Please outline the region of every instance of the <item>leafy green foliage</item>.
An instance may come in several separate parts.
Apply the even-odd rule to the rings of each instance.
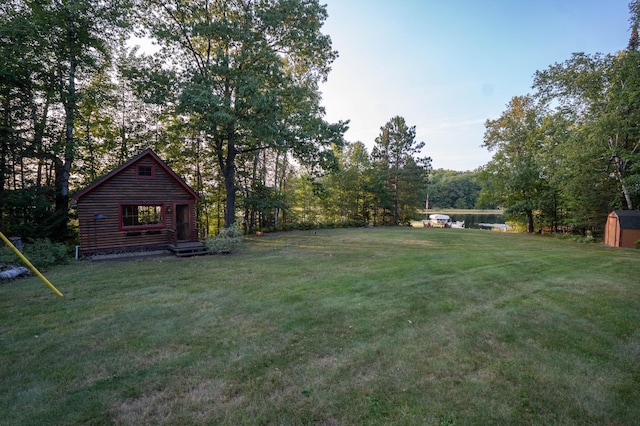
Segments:
[[[205,242],[210,251],[215,254],[229,254],[234,250],[243,242],[244,236],[243,230],[237,222],[230,227],[222,228],[217,235],[211,238],[207,238]]]
[[[283,231],[306,230],[334,229],[343,228],[354,228],[367,226],[367,223],[361,220],[340,220],[342,221],[330,222],[290,222],[271,227],[262,228],[261,230],[266,232]]]
[[[70,237],[68,226],[70,188],[77,144],[76,126],[87,121],[80,115],[88,112],[79,108],[84,86],[88,87],[93,76],[99,74],[109,62],[109,44],[127,23],[129,2],[69,1],[44,2],[16,0],[2,3],[0,17],[0,55],[3,59],[0,68],[0,120],[3,124],[0,130],[0,191],[24,192],[24,202],[29,202],[28,193],[36,192],[53,194],[48,198],[49,206],[45,206],[41,197],[33,207],[39,214],[44,210],[51,210],[53,219],[44,227],[39,227],[38,217],[20,213],[17,226],[38,228],[38,235],[28,231],[21,232],[22,236],[46,237],[63,242]],[[2,206],[2,216],[14,214],[16,203]]]
[[[595,54],[575,53],[566,61],[554,64],[536,73],[533,86],[536,91],[533,95],[514,98],[499,120],[488,120],[484,146],[494,152],[494,157],[484,169],[482,177],[487,183],[481,195],[481,202],[486,204],[499,203],[513,219],[526,223],[530,232],[535,224],[555,228],[560,226],[586,233],[602,234],[607,213],[614,209],[636,209],[640,200],[640,74],[640,53],[638,49],[638,15],[640,3],[634,0],[630,5],[632,34],[627,49],[614,54]]]
[[[48,268],[56,265],[60,265],[68,263],[70,257],[68,247],[62,243],[57,243],[47,239],[28,239],[23,242],[23,255],[37,268]],[[9,248],[5,246],[0,251],[0,263],[20,265],[24,262]]]
[[[236,196],[248,228],[277,228],[294,223],[344,223],[400,224],[409,221],[430,192],[432,207],[468,208],[476,205],[504,207],[509,218],[524,224],[530,232],[537,227],[565,228],[601,233],[607,211],[616,208],[636,209],[640,199],[640,57],[638,50],[639,1],[631,1],[631,37],[626,50],[613,54],[578,54],[535,74],[533,95],[514,97],[501,118],[488,121],[484,145],[495,154],[477,180],[466,174],[439,177],[435,172],[428,190],[429,158],[419,158],[425,144],[415,141],[416,131],[398,115],[383,126],[370,157],[363,143],[345,144],[343,138],[348,122],[326,123],[319,88],[337,55],[327,34],[321,33],[328,11],[318,0],[224,1],[149,0],[112,2],[86,1],[33,2],[18,0],[0,4],[0,151],[0,217],[7,232],[33,238],[70,239],[68,192],[92,181],[146,147],[152,147],[202,195],[198,213],[209,232],[237,221]],[[147,57],[123,42],[133,34],[132,17],[136,17],[136,35],[144,34],[157,43],[157,49]]]
[[[389,202],[388,206],[378,205],[381,210],[382,223],[395,225],[407,222],[412,216],[415,210],[423,205],[426,198],[426,184],[431,162],[429,157],[416,157],[425,146],[425,142],[417,142],[415,126],[408,126],[403,117],[397,116],[391,119],[380,129],[381,133],[376,139],[375,145],[371,155],[374,167],[379,173],[379,177],[384,179],[384,187],[387,194],[379,194],[381,199]]]
[[[640,158],[640,134],[637,95],[640,91],[640,53],[634,50],[627,50],[614,55],[597,55],[575,54],[567,61],[550,66],[547,70],[536,73],[534,85],[540,101],[553,107],[553,115],[565,128],[556,127],[558,137],[553,150],[559,185],[562,191],[560,200],[566,203],[570,221],[585,229],[601,231],[607,213],[614,208],[634,209],[638,201],[637,188],[637,175]]]
[[[544,136],[543,118],[545,112],[543,107],[530,96],[513,97],[506,111],[496,120],[487,120],[484,141],[484,146],[495,153],[492,159],[484,168],[483,178],[491,182],[484,190],[496,204],[505,206],[505,213],[512,218],[522,220],[526,225],[528,233],[534,232],[534,212],[543,208],[542,202],[553,189],[544,173],[545,163],[541,160],[547,140]]]
[[[55,211],[55,193],[53,188],[46,186],[32,186],[25,188],[5,191],[0,203],[0,211],[4,212],[3,225],[3,232],[8,235],[16,235],[25,238],[39,238],[56,234],[56,230],[60,228],[60,222],[66,222],[67,218]]]
[[[477,172],[463,172],[439,169],[431,171],[428,189],[430,208],[435,209],[476,209],[480,191],[482,187]],[[496,207],[494,204],[489,207]]]
[[[158,55],[172,59],[169,63],[180,77],[177,112],[184,117],[186,126],[205,143],[210,161],[216,164],[225,188],[225,227],[236,221],[236,200],[237,172],[246,161],[255,158],[255,153],[267,150],[279,150],[292,153],[298,160],[312,168],[326,168],[332,161],[331,144],[341,144],[346,123],[330,124],[324,121],[318,85],[328,74],[330,65],[336,56],[329,37],[321,33],[320,29],[327,16],[325,7],[314,0],[301,1],[245,2],[238,1],[218,2],[194,1],[187,4],[181,1],[143,1],[148,8],[145,12],[145,26],[164,48]]]

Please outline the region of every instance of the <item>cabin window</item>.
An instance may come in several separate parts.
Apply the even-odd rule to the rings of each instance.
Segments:
[[[122,228],[153,228],[162,227],[164,223],[163,210],[163,205],[148,204],[143,205],[121,205],[121,224]]]
[[[143,165],[139,165],[137,168],[137,177],[141,178],[145,178],[149,179],[154,177],[154,168],[151,166]]]

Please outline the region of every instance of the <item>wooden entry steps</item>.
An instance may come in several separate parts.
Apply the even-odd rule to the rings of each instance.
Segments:
[[[195,256],[206,255],[210,254],[208,247],[204,244],[200,242],[185,242],[183,243],[178,243],[175,245],[169,245],[169,250],[179,257],[186,257]]]

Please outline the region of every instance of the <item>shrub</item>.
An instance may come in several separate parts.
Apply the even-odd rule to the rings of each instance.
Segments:
[[[591,234],[584,235],[568,233],[559,233],[554,235],[557,239],[568,240],[581,243],[597,243],[601,242],[601,240],[593,237]]]
[[[215,254],[226,254],[231,253],[234,248],[242,242],[243,238],[243,231],[239,224],[235,223],[230,227],[221,229],[219,233],[214,237],[206,239],[205,243],[211,252]]]
[[[35,240],[27,240],[23,245],[23,255],[37,268],[45,268],[61,264],[67,264],[69,257],[67,246],[62,243],[57,243],[53,242],[48,239],[37,239]],[[1,251],[0,256],[0,263],[9,264],[23,264],[22,260],[8,247],[4,247]]]
[[[362,227],[367,225],[367,222],[362,220],[345,220],[347,221],[327,222],[309,222],[311,221],[300,222],[282,223],[277,226],[279,227],[265,227],[256,229],[265,232],[285,231],[302,230],[332,229],[337,228],[345,228]]]

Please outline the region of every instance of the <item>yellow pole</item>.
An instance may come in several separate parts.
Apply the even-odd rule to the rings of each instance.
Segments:
[[[30,262],[11,242],[1,231],[0,233],[0,237],[20,258],[39,278],[52,289],[55,294],[61,297],[64,295],[52,285]]]

